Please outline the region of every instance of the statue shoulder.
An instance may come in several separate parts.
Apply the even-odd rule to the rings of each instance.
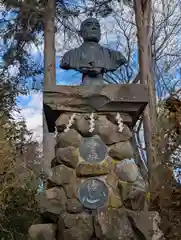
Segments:
[[[107,58],[106,65],[108,70],[110,71],[114,71],[119,67],[127,62],[126,58],[125,58],[121,52],[114,50],[101,46],[103,54],[104,54],[105,58],[106,60]]]
[[[70,58],[72,56],[74,49],[68,51],[63,55],[62,60],[63,61]]]
[[[68,69],[72,68],[69,66],[71,66],[71,62],[76,55],[77,49],[75,48],[76,49],[72,49],[66,52],[63,56],[61,60],[60,67],[64,69]]]
[[[67,70],[71,69],[75,69],[79,68],[79,64],[80,52],[80,47],[76,48],[70,50],[66,52],[62,58],[60,65],[60,68]]]
[[[120,51],[114,50],[107,48],[106,48],[109,53],[110,56],[113,61],[116,61],[119,66],[120,66],[126,63],[127,61],[127,60],[124,56]]]

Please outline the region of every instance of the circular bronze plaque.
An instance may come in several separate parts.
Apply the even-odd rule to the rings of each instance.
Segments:
[[[83,142],[80,146],[79,149],[80,155],[86,162],[91,163],[95,163],[103,161],[105,159],[107,152],[107,147],[105,143],[103,142],[99,136],[95,135],[95,136],[89,138],[85,138]]]
[[[96,178],[91,178],[87,180],[82,184],[81,185],[78,191],[78,195],[79,201],[83,204],[85,208],[92,209],[96,209],[102,206],[107,202],[108,196],[108,189],[106,185],[100,180]]]

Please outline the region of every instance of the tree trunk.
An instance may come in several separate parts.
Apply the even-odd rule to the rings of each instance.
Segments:
[[[56,85],[56,81],[55,54],[55,5],[55,0],[48,0],[47,6],[45,10],[44,23],[44,90],[52,86]]]
[[[151,26],[151,20],[152,0],[134,0],[134,6],[135,16],[137,28],[138,46],[139,50],[139,57],[140,79],[140,84],[147,84],[149,91],[149,102],[147,107],[144,112],[143,120],[144,132],[144,136],[146,147],[147,156],[147,160],[149,175],[149,180],[150,182],[153,165],[156,162],[155,155],[156,157],[155,150],[153,152],[153,141],[156,131],[156,116],[157,118],[156,109],[156,95],[153,76],[152,71],[152,65],[151,44],[150,33],[151,29],[150,24]]]
[[[44,90],[46,90],[52,86],[56,85],[56,70],[55,65],[56,67],[55,60],[55,10],[56,6],[55,4],[55,0],[48,0],[47,5],[45,10],[44,21]],[[49,133],[44,112],[43,115],[43,156],[44,154],[43,160],[44,158],[43,167],[44,171],[49,175],[51,174],[50,171],[50,163],[52,159],[53,159],[55,155],[54,150],[54,137],[53,135]]]

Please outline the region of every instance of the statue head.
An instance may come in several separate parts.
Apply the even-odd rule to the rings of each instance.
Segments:
[[[101,33],[99,21],[97,19],[93,18],[89,18],[82,22],[80,29],[80,32],[79,33],[81,37],[82,37],[85,42],[99,42],[101,37]]]

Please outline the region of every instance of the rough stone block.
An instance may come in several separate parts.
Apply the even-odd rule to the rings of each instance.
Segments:
[[[129,141],[125,141],[127,142],[120,142],[115,144],[110,147],[109,153],[112,158],[116,160],[120,160],[129,159],[133,157],[134,153],[131,145]]]
[[[58,161],[60,160],[56,158],[58,157],[54,157],[51,162],[51,168],[53,168],[63,164],[63,162],[62,161]]]
[[[128,160],[130,159],[125,159],[127,160],[124,160],[116,164],[115,171],[115,172],[119,179],[123,181],[132,182],[136,181],[136,179],[137,179],[139,175],[139,171],[137,165],[134,163],[130,161]]]
[[[108,186],[115,190],[116,188],[117,190],[119,179],[118,178],[114,172],[112,172],[106,176],[106,182]]]
[[[76,171],[76,175],[79,176],[88,176],[86,177],[97,176],[104,175],[110,172],[108,164],[109,163],[105,164],[93,164],[85,163],[81,163],[77,166]]]
[[[126,182],[122,181],[119,181],[118,185],[121,193],[121,196],[124,202],[126,200],[129,198],[130,194],[133,184],[131,183]]]
[[[129,195],[129,199],[131,199],[131,206],[132,210],[134,210],[139,211],[144,209],[146,198],[146,185],[142,177],[140,176],[138,176],[138,177],[134,183],[131,190]]]
[[[90,215],[86,213],[74,214],[65,213],[60,216],[60,217],[58,225],[59,231],[58,236],[58,240],[66,239],[77,240],[89,240],[93,235],[94,230],[93,227],[93,217]]]
[[[56,240],[56,232],[57,228],[55,224],[36,224],[38,225],[33,225],[29,228],[28,232],[29,238],[29,240]]]
[[[77,146],[78,148],[80,144],[82,140],[82,138],[81,136],[76,130],[72,129],[71,129],[67,132],[63,132],[58,134],[56,139],[57,143],[57,148],[62,148],[72,146],[77,148]]]
[[[149,211],[142,211],[138,212],[132,211],[128,211],[128,217],[135,232],[137,237],[142,236],[142,239],[149,240],[164,240],[163,233],[160,229],[159,227],[160,219],[159,215],[157,212]]]
[[[56,151],[56,159],[57,165],[62,164],[62,163],[69,167],[74,168],[76,168],[77,165],[79,160],[79,157],[77,149],[74,147],[71,146],[63,148],[58,148]]]
[[[113,208],[120,208],[123,204],[123,200],[122,202],[121,197],[118,193],[118,192],[116,193],[114,189],[114,192],[112,188],[109,188],[109,201],[108,205]]]
[[[61,237],[57,239],[59,240],[63,240],[61,239],[70,240],[88,240],[90,239],[88,235],[84,232],[82,232],[82,229],[80,229],[75,226],[76,227],[74,227],[70,229],[65,229],[63,233],[63,238]]]
[[[60,213],[64,212],[66,209],[66,198],[64,190],[54,187],[54,188],[46,190],[45,192],[38,193],[36,196],[36,200],[38,203],[40,210],[40,212],[44,218],[49,219],[53,221],[57,221],[59,217]]]
[[[105,144],[110,145],[115,143],[127,141],[132,137],[132,133],[130,129],[125,125],[123,131],[121,132],[118,131],[118,126],[109,121],[106,117],[107,116],[99,116],[98,120],[96,122],[96,132],[101,138],[105,143]]]
[[[139,176],[135,182],[134,183],[130,183],[122,181],[119,181],[119,186],[121,193],[122,198],[125,203],[126,207],[133,210],[139,211],[143,210],[145,205],[146,187],[143,179]]]
[[[52,168],[52,175],[49,179],[49,180],[57,185],[63,186],[63,185],[71,183],[75,181],[76,179],[75,171],[71,168],[69,168],[63,165],[59,165],[59,166]]]
[[[77,193],[78,185],[77,178],[76,181],[71,183],[71,184],[64,185],[64,189],[66,193],[67,198],[71,199],[76,198],[77,198]]]
[[[62,113],[56,121],[55,124],[58,132],[59,132],[63,131],[66,127],[67,123],[68,125],[69,118],[69,114]]]
[[[111,209],[99,210],[95,218],[94,224],[96,236],[98,239],[103,240],[130,240],[136,239],[133,230],[129,221],[127,217],[127,214],[125,210],[121,208],[122,209],[113,209],[109,208]]]
[[[67,212],[70,213],[79,213],[83,211],[83,207],[81,203],[76,199],[68,199],[67,202]]]
[[[92,135],[93,134],[89,132],[90,126],[89,120],[90,114],[85,115],[81,114],[83,115],[78,116],[75,121],[75,127],[79,133],[82,133],[80,134],[84,137],[88,137]]]

